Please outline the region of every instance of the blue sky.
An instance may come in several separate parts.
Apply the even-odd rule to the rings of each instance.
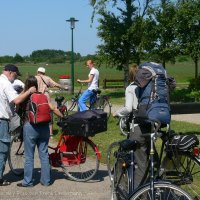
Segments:
[[[94,54],[96,50],[96,46],[100,43],[100,39],[97,36],[97,18],[90,28],[91,22],[92,8],[89,4],[89,0],[0,0],[0,56],[8,55],[13,56],[17,53],[23,56],[31,54],[33,50],[51,49],[71,51],[71,33],[70,24],[65,21],[71,17],[74,17],[80,21],[76,23],[76,26],[74,32],[74,51],[82,54],[80,55]]]

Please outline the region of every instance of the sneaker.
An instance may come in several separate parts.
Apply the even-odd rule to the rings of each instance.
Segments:
[[[0,186],[7,186],[11,184],[12,183],[6,180],[0,179]]]

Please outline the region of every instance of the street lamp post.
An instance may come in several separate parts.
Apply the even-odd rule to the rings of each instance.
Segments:
[[[79,21],[77,20],[73,17],[72,17],[68,20],[65,21],[70,22],[70,27],[72,32],[71,39],[71,78],[72,86],[71,91],[73,95],[74,93],[74,57],[73,42],[73,30],[75,27],[75,22]]]

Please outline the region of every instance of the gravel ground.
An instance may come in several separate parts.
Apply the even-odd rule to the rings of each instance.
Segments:
[[[16,183],[20,183],[23,177],[18,177],[12,174],[7,163],[6,167],[5,174],[4,178],[8,180],[12,181],[12,185],[0,187],[0,200],[42,200],[46,199],[51,200],[61,200],[65,199],[70,200],[95,200],[93,199],[101,200],[105,200],[110,199],[110,181],[108,175],[106,166],[101,164],[99,170],[96,175],[91,181],[87,182],[77,182],[68,180],[61,168],[52,168],[52,178],[53,184],[47,187],[40,185],[40,165],[37,153],[35,159],[34,182],[34,187],[26,188],[18,187]]]

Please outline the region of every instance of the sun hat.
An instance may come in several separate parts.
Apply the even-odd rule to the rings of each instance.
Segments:
[[[6,71],[17,72],[15,73],[19,76],[21,76],[21,72],[20,74],[18,67],[12,64],[8,64],[4,66],[4,71]]]
[[[40,72],[45,73],[45,68],[41,67],[39,67],[37,71]]]

